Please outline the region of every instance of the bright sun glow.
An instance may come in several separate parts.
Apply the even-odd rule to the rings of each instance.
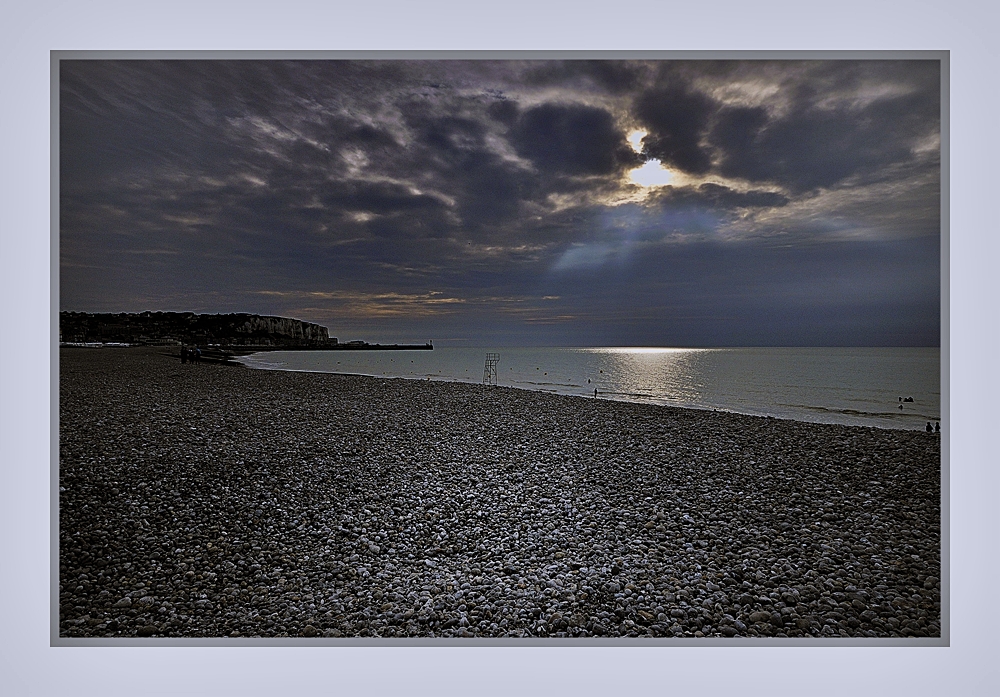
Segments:
[[[655,347],[602,347],[600,348],[590,348],[576,349],[582,352],[593,353],[618,354],[646,354],[669,353],[678,353],[676,354],[699,352],[705,351],[710,349],[677,348]]]
[[[633,150],[638,153],[641,152],[642,148],[641,141],[648,133],[644,131],[634,131],[628,136],[628,140]]]
[[[642,166],[630,172],[630,179],[635,183],[647,187],[663,186],[671,183],[673,179],[673,173],[662,166],[659,160],[651,159]]]

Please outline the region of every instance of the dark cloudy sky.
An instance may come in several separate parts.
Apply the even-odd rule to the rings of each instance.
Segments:
[[[62,310],[248,312],[295,317],[324,324],[341,340],[433,341],[439,345],[937,345],[940,337],[940,70],[938,61],[66,61],[60,64],[60,289]]]

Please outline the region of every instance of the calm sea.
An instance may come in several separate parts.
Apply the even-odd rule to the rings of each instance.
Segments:
[[[940,420],[940,351],[936,348],[729,348],[705,349],[644,348],[436,348],[432,351],[309,351],[264,352],[239,359],[250,368],[359,374],[363,375],[482,383],[486,352],[499,352],[498,385],[593,398],[595,387],[600,398],[704,409],[712,409],[814,422],[922,430],[928,421]]]

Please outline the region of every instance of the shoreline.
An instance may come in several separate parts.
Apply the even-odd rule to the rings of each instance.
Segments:
[[[917,431],[834,425],[556,394],[510,387],[486,391],[478,384],[270,370],[229,371],[210,364],[182,365],[150,350],[60,353],[60,637],[174,636],[178,637],[267,636],[850,637],[940,636],[940,439]]]
[[[751,417],[820,425],[837,425],[893,431],[926,432],[923,428],[917,427],[868,424],[844,424],[825,421],[813,421],[785,416],[752,413],[717,407],[667,404],[656,402],[610,396],[623,394],[616,392],[604,392],[596,399],[654,407],[724,413]],[[378,375],[367,373],[355,373],[293,368],[261,367],[248,365],[239,361],[239,358],[253,357],[253,353],[238,356],[234,364],[253,370],[309,374],[366,377],[376,379],[392,380],[397,379],[421,382],[444,382],[479,387],[483,385],[473,380],[466,381],[442,377],[416,377],[401,375]],[[595,399],[591,395],[562,392],[552,389],[537,389],[512,385],[497,385],[493,387],[584,399]],[[811,407],[816,411],[824,411],[823,407]],[[931,434],[940,439],[940,432]],[[940,416],[930,419],[940,422]]]

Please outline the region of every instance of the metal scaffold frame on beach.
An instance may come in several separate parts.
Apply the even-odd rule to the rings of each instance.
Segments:
[[[497,368],[500,358],[500,353],[487,353],[486,356],[484,368],[483,385],[496,386],[498,377]]]

